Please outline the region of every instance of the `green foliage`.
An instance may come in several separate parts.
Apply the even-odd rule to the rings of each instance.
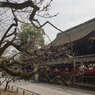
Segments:
[[[34,49],[38,49],[40,47],[44,46],[44,34],[45,36],[44,31],[43,29],[38,29],[34,27],[27,24],[23,24],[21,28],[22,28],[22,32],[18,35],[20,36],[18,36],[22,45],[22,48],[27,49],[30,51]]]
[[[6,62],[7,64],[9,61],[9,59],[5,57],[0,57],[0,65]]]

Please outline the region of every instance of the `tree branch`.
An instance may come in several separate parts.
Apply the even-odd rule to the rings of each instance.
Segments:
[[[0,2],[0,7],[4,7],[11,8],[18,10],[19,9],[23,9],[27,7],[32,7],[33,8],[40,9],[35,5],[34,5],[33,1],[28,1],[30,0],[26,1],[22,3],[18,3],[6,2]]]
[[[18,25],[16,17],[15,19],[14,17],[15,23],[11,24],[7,30],[4,34],[0,41],[0,45],[1,47],[3,40],[4,42],[4,39],[12,35],[7,35],[8,33],[12,28],[13,27]],[[16,28],[15,31],[13,33],[17,32],[16,31]]]
[[[9,34],[5,36],[8,37],[9,37],[16,34],[16,32],[17,28],[15,28],[14,32],[13,32]]]
[[[37,28],[38,29],[42,28],[43,27],[48,24],[49,24],[56,29],[61,32],[63,32],[63,31],[51,23],[52,22],[46,21],[45,23],[39,26],[39,27],[32,22],[33,26]],[[34,21],[36,21],[38,23],[35,19]]]

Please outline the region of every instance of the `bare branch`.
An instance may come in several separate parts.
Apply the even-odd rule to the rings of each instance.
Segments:
[[[40,8],[36,6],[33,2],[34,1],[29,0],[27,1],[26,1],[22,3],[12,3],[8,1],[9,2],[0,2],[0,7],[5,7],[17,10],[21,9],[20,10],[25,8],[28,7],[32,7],[33,9],[32,13],[31,13],[29,18],[30,22],[31,22],[36,14],[36,13],[39,9]]]
[[[32,23],[34,26],[35,27],[38,29],[43,27],[48,24],[49,24],[56,29],[61,32],[63,32],[63,31],[51,23],[52,22],[46,21],[45,23],[39,26],[39,27],[32,22]]]
[[[34,8],[29,18],[29,19],[31,23],[33,19],[36,14],[36,13],[38,9]]]
[[[9,34],[5,36],[8,37],[9,37],[13,35],[16,35],[16,32],[17,28],[15,28],[14,32],[13,32]]]
[[[0,41],[0,47],[3,41],[7,36],[8,33],[13,26],[16,26],[16,24],[11,24],[9,28],[7,30],[3,36]]]
[[[35,6],[33,2],[28,0],[29,1],[26,1],[22,3],[17,3],[5,2],[0,2],[0,7],[4,7],[11,8],[18,10],[19,9],[23,9],[27,7],[31,7],[34,8],[39,9],[36,5]]]

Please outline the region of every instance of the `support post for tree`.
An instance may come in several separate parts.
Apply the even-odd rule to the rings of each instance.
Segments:
[[[16,91],[18,94],[18,87]]]
[[[39,80],[39,73],[38,72],[39,68],[38,64],[34,64],[34,72],[36,72],[34,75],[34,79],[37,83]]]
[[[25,91],[23,89],[23,95],[25,95]]]
[[[5,90],[6,92],[8,87],[9,81],[6,82]]]
[[[0,91],[0,95],[1,95],[1,89]]]

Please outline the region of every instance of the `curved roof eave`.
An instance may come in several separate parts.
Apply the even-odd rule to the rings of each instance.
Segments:
[[[51,42],[50,45],[54,45],[54,46],[58,45],[62,45],[71,41],[74,41],[82,38],[87,35],[91,32],[95,30],[95,18],[90,20],[89,20],[81,24],[67,30],[62,33],[59,33],[54,41]]]

